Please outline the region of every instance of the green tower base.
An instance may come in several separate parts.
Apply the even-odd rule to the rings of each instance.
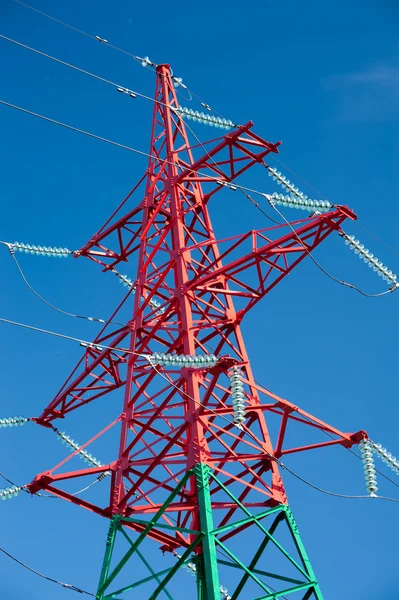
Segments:
[[[111,519],[102,569],[96,599],[101,600],[122,600],[121,595],[132,590],[131,598],[154,600],[159,597],[175,600],[177,593],[180,598],[194,598],[195,587],[187,593],[188,586],[191,582],[187,570],[196,574],[197,600],[220,600],[226,597],[221,590],[221,582],[232,600],[275,600],[289,596],[294,600],[324,600],[290,509],[284,503],[253,515],[212,472],[205,464],[199,464],[188,471],[157,513],[149,520],[117,515]],[[174,555],[172,566],[156,571],[153,567],[151,558],[146,558],[142,545],[149,542],[148,536],[153,529],[190,536],[191,544],[181,549],[181,555]],[[197,531],[184,527],[173,526],[165,522],[169,507],[192,475],[196,477],[199,515],[201,530]],[[210,488],[212,479],[218,485],[241,512],[242,518],[217,528],[214,527]],[[229,532],[246,532],[251,526],[252,530],[246,537],[246,556],[249,544],[256,541],[255,550],[251,549],[252,558],[245,561],[239,558],[243,548],[237,545],[238,540],[242,545],[245,540],[238,535],[228,537]],[[127,544],[127,550],[116,552],[117,537],[123,538]],[[147,570],[148,574],[132,582],[131,572]],[[117,580],[123,576],[130,580],[118,586]],[[141,569],[133,569],[133,559],[141,563]],[[132,525],[142,529],[141,533],[132,532]],[[278,535],[284,529],[282,541]]]

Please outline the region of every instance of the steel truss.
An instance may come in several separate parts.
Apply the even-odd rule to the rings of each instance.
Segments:
[[[267,165],[268,154],[278,152],[279,143],[267,142],[253,132],[251,122],[206,144],[205,149],[191,144],[183,121],[176,111],[178,103],[168,64],[157,68],[149,166],[144,176],[100,230],[74,256],[87,258],[118,277],[121,265],[136,269],[132,288],[88,348],[64,385],[35,422],[49,428],[68,414],[109,395],[109,404],[119,388],[124,394],[120,423],[120,444],[116,459],[101,467],[65,470],[65,463],[37,476],[28,487],[33,494],[41,489],[112,520],[97,597],[103,600],[153,583],[153,591],[137,592],[156,599],[161,593],[172,598],[167,586],[184,572],[180,567],[191,560],[195,565],[198,599],[220,600],[220,584],[228,585],[231,598],[273,599],[292,594],[293,599],[323,598],[288,505],[278,463],[285,455],[333,445],[353,446],[365,436],[364,432],[342,433],[261,386],[254,380],[240,325],[246,314],[347,219],[357,218],[347,207],[337,206],[330,211],[292,223],[293,231],[284,224],[217,241],[209,218],[208,203],[218,192],[255,164]],[[64,484],[73,479],[111,472],[109,500],[104,503],[91,502],[69,492]],[[155,366],[147,357],[157,351],[188,355],[209,353],[211,349],[219,358],[217,366],[206,369]],[[228,374],[233,365],[241,366],[245,390],[246,421],[241,430],[234,425]],[[152,540],[158,543],[171,565],[157,573],[141,548]],[[110,592],[129,562],[138,558],[149,573]],[[314,440],[291,446],[286,434],[296,425]],[[128,542],[128,549],[112,568],[117,537]],[[134,310],[123,326],[114,325],[132,301]],[[129,202],[143,191],[143,195],[136,208],[128,208]],[[271,559],[264,557],[272,550],[278,554],[274,571]],[[280,543],[276,535],[285,526],[289,535]],[[258,534],[257,548],[249,548]],[[274,419],[274,434],[267,426]],[[331,439],[325,440],[321,434],[328,433]]]

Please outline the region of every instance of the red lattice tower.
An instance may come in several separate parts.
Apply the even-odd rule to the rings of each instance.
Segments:
[[[65,465],[38,475],[28,487],[33,494],[42,489],[111,520],[97,598],[115,598],[131,589],[139,588],[139,598],[186,597],[187,577],[182,566],[196,574],[198,598],[210,600],[224,598],[279,598],[290,592],[292,598],[323,598],[287,503],[287,499],[277,462],[288,454],[336,444],[349,447],[363,438],[365,433],[344,434],[260,386],[254,379],[241,332],[241,323],[246,313],[347,219],[357,218],[348,208],[339,206],[291,224],[294,231],[283,224],[216,241],[207,206],[211,197],[255,164],[265,165],[269,154],[278,152],[279,143],[269,143],[254,133],[250,122],[207,144],[203,157],[193,157],[200,147],[191,145],[180,113],[169,65],[158,66],[149,165],[144,177],[102,228],[75,256],[84,256],[119,276],[120,263],[136,261],[137,271],[127,296],[100,332],[58,394],[35,422],[49,428],[72,412],[122,387],[125,397],[120,418],[120,447],[108,465],[65,471]],[[110,472],[110,499],[103,504],[90,502],[63,490],[65,480]],[[162,366],[150,358],[157,352],[181,355],[217,355],[217,364],[209,368],[182,365]],[[242,428],[235,426],[229,375],[233,367],[241,368],[245,397],[245,422]],[[296,424],[315,432],[330,434],[332,439],[291,447],[285,443],[287,429]],[[155,542],[164,550],[166,568],[158,572],[143,552]],[[129,302],[134,304],[131,318],[123,327],[114,324]],[[130,538],[128,550],[115,558],[116,537]],[[125,565],[135,560],[141,561],[148,573],[129,567],[129,582]],[[146,187],[137,207],[127,211],[127,203],[139,194],[142,186]],[[280,421],[274,436],[269,435],[267,423],[271,417]],[[183,596],[174,581],[182,576]]]

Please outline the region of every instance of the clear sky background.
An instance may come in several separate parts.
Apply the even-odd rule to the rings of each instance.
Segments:
[[[347,223],[346,230],[355,235],[397,273],[399,258],[360,227],[364,225],[399,251],[398,227],[399,91],[399,10],[394,0],[318,2],[280,1],[154,2],[59,1],[35,0],[34,6],[141,56],[148,54],[155,63],[169,62],[177,75],[219,112],[236,122],[255,121],[255,131],[270,141],[283,140],[279,159],[332,202],[347,204],[359,214],[359,223]],[[370,300],[329,280],[307,260],[251,312],[243,328],[255,375],[267,387],[344,431],[367,430],[371,438],[398,455],[397,350],[399,293]],[[0,196],[1,202],[0,239],[78,248],[97,230],[146,168],[146,159],[0,106],[1,156]],[[286,473],[285,480],[289,500],[326,599],[394,600],[398,597],[397,550],[399,503],[335,498],[317,492]],[[142,150],[148,151],[152,103],[129,99],[110,87],[1,40],[1,99]],[[0,545],[33,567],[54,577],[95,592],[103,553],[107,522],[61,500],[22,497],[1,505]],[[82,351],[78,345],[0,323],[1,415],[38,415],[60,387]],[[132,59],[32,12],[10,0],[0,4],[0,33],[143,93],[153,95],[155,77]],[[107,317],[122,294],[121,286],[86,260],[61,261],[24,255],[20,262],[30,281],[48,300],[67,311]],[[81,337],[95,337],[96,325],[65,317],[44,306],[24,285],[6,249],[0,250],[2,288],[0,316]],[[36,473],[52,467],[66,452],[51,433],[34,426],[0,430],[0,471],[19,484],[28,483]],[[312,483],[335,493],[365,494],[361,463],[341,447],[292,457],[287,464]],[[315,253],[320,262],[338,278],[347,279],[371,294],[386,290],[388,286],[350,252],[338,236],[332,236]],[[71,598],[74,593],[39,579],[0,555],[1,591],[6,600]],[[269,224],[241,195],[226,192],[220,192],[211,207],[216,233],[222,236]],[[97,409],[72,418],[64,428],[81,442],[96,430],[102,411],[100,402]],[[252,169],[245,182],[266,192],[275,190],[263,169]],[[399,488],[381,478],[380,494],[399,499]],[[100,448],[103,462],[114,459],[117,445]],[[213,133],[199,124],[196,131],[203,141]],[[154,565],[162,566],[162,556],[154,550]],[[316,193],[294,178],[309,196]],[[298,216],[287,209],[286,217]]]

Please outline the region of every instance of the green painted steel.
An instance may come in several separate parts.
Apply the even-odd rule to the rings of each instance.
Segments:
[[[109,571],[113,550],[115,544],[115,540],[117,532],[119,520],[119,515],[112,517],[107,538],[105,554],[103,562],[97,594],[97,598],[101,598],[101,589],[104,581],[106,581]]]
[[[304,566],[308,572],[309,576],[314,582],[314,595],[317,600],[323,600],[323,596],[317,581],[310,561],[308,557],[297,527],[296,522],[290,509],[287,505],[285,508],[286,519],[294,542],[297,548],[298,552],[302,559]]]
[[[200,523],[204,536],[202,544],[203,554],[202,553],[203,568],[199,567],[197,576],[202,585],[198,585],[202,593],[202,586],[206,592],[205,600],[220,600],[220,589],[214,531],[211,499],[209,485],[210,476],[211,472],[209,467],[202,463],[198,463],[194,469],[196,476]]]
[[[96,599],[101,600],[118,600],[122,594],[131,590],[139,590],[139,586],[154,581],[154,590],[147,600],[155,600],[162,594],[169,600],[173,600],[173,595],[166,587],[188,561],[196,564],[197,600],[221,600],[220,583],[231,587],[230,579],[225,574],[228,568],[238,569],[242,574],[229,593],[232,600],[277,600],[294,594],[297,599],[299,593],[302,600],[324,600],[290,508],[282,504],[253,515],[218,478],[207,465],[199,463],[192,470],[188,470],[166,501],[150,521],[116,514],[111,520]],[[169,530],[189,534],[191,542],[173,566],[156,572],[139,548],[153,528]],[[158,522],[192,475],[196,477],[200,532],[191,528],[168,525]],[[246,565],[229,547],[226,541],[235,531],[253,526],[262,532],[263,538]],[[212,483],[224,492],[243,514],[243,518],[219,527],[214,527],[211,494]],[[119,573],[126,567],[134,555],[145,565],[149,575],[112,592],[108,589]],[[269,545],[274,546],[296,572],[293,577],[280,566],[277,573],[264,570],[262,564],[270,568],[270,561],[267,557]],[[118,534],[128,541],[130,547],[111,571],[111,563]],[[281,527],[288,529],[295,557],[276,539]],[[143,530],[133,541],[128,527],[134,524],[144,526]],[[246,593],[246,585],[250,581],[258,587],[258,595],[249,597]],[[221,566],[224,570],[225,581],[218,581]],[[274,581],[285,587],[277,591],[273,586]],[[225,559],[218,558],[218,547],[223,553]]]
[[[256,517],[257,516],[253,517],[249,511],[231,492],[228,488],[213,475],[210,475],[227,494],[248,516],[252,517],[256,526],[262,530],[262,531],[285,556],[305,577],[309,578],[309,574],[302,568],[298,564],[295,560],[269,532],[259,521]],[[280,505],[283,507],[284,505]]]
[[[252,560],[249,566],[249,571],[253,573],[256,566],[259,560],[267,546],[271,538],[265,537],[261,543]],[[250,576],[246,571],[242,578],[232,596],[232,600],[237,600],[241,591],[244,587]],[[280,512],[274,520],[272,525],[269,529],[269,533],[273,534],[275,530],[281,521],[281,514]]]

